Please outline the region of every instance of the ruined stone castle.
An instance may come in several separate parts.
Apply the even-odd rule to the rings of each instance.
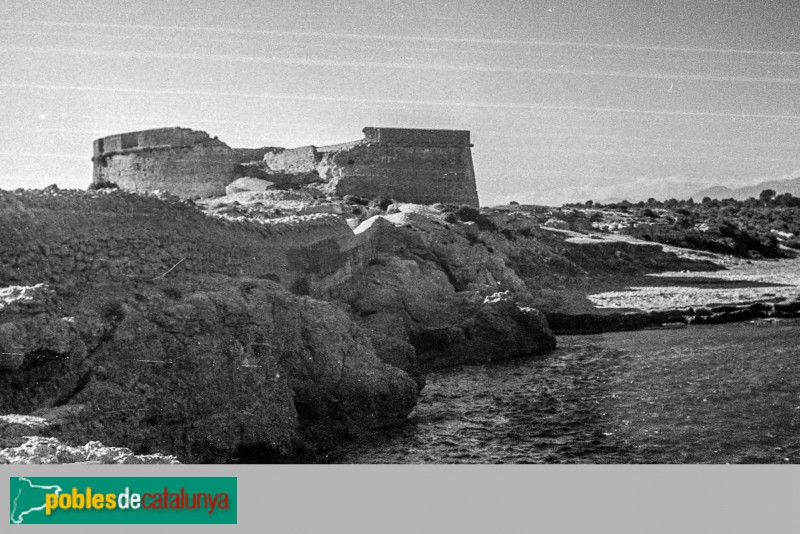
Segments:
[[[468,131],[385,128],[367,127],[361,140],[330,146],[308,146],[290,149],[271,147],[251,149],[233,148],[206,133],[183,128],[167,128],[113,135],[94,141],[94,184],[113,182],[123,189],[140,192],[162,190],[184,198],[201,198],[225,194],[225,187],[238,178],[251,177],[264,180],[279,187],[297,187],[314,184],[323,192],[337,196],[352,195],[371,198],[383,195],[398,201],[428,204],[437,202],[479,205]]]

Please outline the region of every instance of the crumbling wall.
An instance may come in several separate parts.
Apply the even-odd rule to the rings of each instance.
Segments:
[[[364,196],[370,198],[381,195],[403,202],[409,202],[422,204],[449,203],[479,205],[470,151],[468,147],[437,147],[399,146],[379,144],[362,144],[352,149],[331,153],[323,161],[330,188],[338,196],[351,195]]]
[[[350,149],[329,154],[332,189],[339,195],[353,194],[365,196],[385,195],[399,201],[428,204],[440,202],[479,205],[471,152],[470,131],[385,128],[365,127],[364,132],[365,138],[363,143]]]
[[[271,279],[308,294],[318,294],[367,263],[374,248],[371,239],[354,235],[344,220],[336,215],[320,214],[257,222],[235,222],[207,216],[189,203],[111,190],[93,192],[67,191],[51,188],[42,191],[0,192],[0,228],[10,229],[0,233],[0,287],[42,283],[77,285],[150,280],[164,276],[183,278],[204,274],[220,274]],[[325,250],[325,254],[305,252]]]
[[[303,273],[293,283],[292,289],[297,293],[310,295],[318,297],[327,295],[330,290],[361,272],[374,257],[379,240],[380,226],[392,224],[377,216],[363,223],[352,233],[345,234],[341,232],[337,235],[320,240],[306,246],[294,248],[288,252],[289,267]]]
[[[145,150],[111,156],[95,167],[94,182],[112,182],[129,191],[146,192],[161,190],[185,198],[199,198],[222,195],[226,185],[231,182],[234,171],[239,161],[234,152],[229,149],[199,146],[186,148],[171,148],[156,150]]]
[[[366,127],[363,140],[322,147],[306,146],[288,150],[275,147],[255,149],[233,149],[205,133],[181,128],[169,128],[122,134],[98,139],[94,147],[94,183],[113,182],[124,189],[141,192],[162,190],[186,199],[223,195],[227,185],[248,171],[259,175],[275,173],[276,179],[266,178],[273,183],[299,187],[317,181],[316,176],[328,184],[323,188],[333,195],[386,196],[399,201],[428,204],[439,202],[478,205],[469,131],[383,128]],[[240,166],[260,159],[259,165]]]
[[[266,153],[277,148],[265,147],[257,149],[233,149],[216,138],[211,138],[207,133],[183,128],[163,128],[115,135],[96,140],[94,144],[94,164],[93,183],[113,182],[125,190],[140,192],[165,191],[183,198],[198,198],[223,195],[225,186],[235,179],[235,171],[240,163],[263,158]]]
[[[264,161],[270,169],[275,170],[292,173],[311,172],[316,170],[317,163],[320,159],[320,155],[314,146],[304,146],[265,154]]]
[[[211,138],[207,133],[186,128],[161,128],[113,135],[99,139],[94,142],[94,156],[110,155],[135,150],[171,147],[188,147],[196,145],[203,145],[228,147],[216,138]]]
[[[368,197],[386,196],[399,201],[427,204],[440,202],[479,205],[468,131],[379,128],[368,127],[364,129],[365,138],[360,141],[320,147],[307,146],[265,155],[264,162],[272,171],[295,172],[316,171],[327,184],[326,189],[337,196],[352,195]]]

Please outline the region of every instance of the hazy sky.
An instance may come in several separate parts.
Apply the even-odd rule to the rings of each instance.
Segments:
[[[110,134],[166,126],[181,126],[204,130],[235,147],[322,145],[360,138],[363,126],[471,129],[479,193],[483,204],[516,201],[546,203],[615,197],[639,198],[680,196],[714,184],[739,185],[798,174],[800,160],[800,1],[783,1],[502,1],[455,0],[395,1],[181,1],[94,2],[74,0],[0,0],[0,188],[59,186],[84,188],[90,183],[92,139]]]

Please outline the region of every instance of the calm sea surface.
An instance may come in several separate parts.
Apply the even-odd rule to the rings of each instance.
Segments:
[[[471,366],[432,373],[408,424],[388,434],[369,436],[332,455],[332,461],[350,463],[800,463],[800,323],[792,322],[706,326],[585,336],[560,336],[559,349],[543,357],[478,366]]]

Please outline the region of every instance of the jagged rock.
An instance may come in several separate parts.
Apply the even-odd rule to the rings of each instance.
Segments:
[[[69,446],[52,437],[26,436],[26,441],[18,446],[0,449],[0,463],[13,464],[56,464],[79,463],[118,464],[175,464],[180,463],[175,456],[159,454],[136,455],[130,449],[123,447],[107,447],[97,441],[92,441],[80,446]]]
[[[390,231],[386,231],[379,250],[413,260],[425,260],[434,263],[445,274],[456,291],[470,290],[490,294],[500,290],[511,289],[519,299],[527,301],[532,297],[523,280],[508,265],[508,259],[501,253],[481,242],[480,235],[474,224],[445,224],[435,216],[418,211],[411,211],[385,216],[397,226]]]
[[[365,332],[370,339],[380,360],[388,364],[398,368],[408,373],[416,382],[420,391],[424,386],[425,382],[424,375],[422,375],[419,363],[414,346],[399,337],[386,334],[383,331],[365,328]]]
[[[25,363],[34,366],[36,361],[49,359],[70,354],[81,359],[86,356],[86,349],[70,318],[45,313],[41,313],[29,318],[25,318],[10,322],[0,323],[0,367],[0,371],[13,371],[20,368]]]
[[[58,318],[42,315],[31,318],[11,317],[2,326],[23,332],[24,360],[10,372],[0,374],[0,411],[28,413],[51,407],[73,407],[48,429],[51,435],[72,444],[96,439],[110,445],[124,445],[137,453],[166,452],[192,462],[239,460],[245,450],[259,449],[261,461],[290,452],[304,426],[337,426],[347,431],[392,423],[406,416],[415,405],[417,386],[405,372],[379,361],[369,338],[342,311],[330,304],[293,295],[275,283],[264,280],[208,276],[189,281],[157,281],[135,288],[117,287],[97,288],[87,292],[71,311],[73,319],[62,332]]]
[[[16,414],[0,415],[0,464],[49,464],[72,463],[133,464],[172,464],[179,463],[176,457],[159,453],[143,455],[136,455],[130,449],[123,447],[107,447],[97,441],[91,441],[83,445],[70,446],[53,437],[44,435],[53,427],[63,423],[63,416],[76,410],[63,407],[44,411],[47,417]]]
[[[31,434],[38,434],[50,426],[50,422],[43,417],[29,415],[13,414],[0,415],[0,450],[17,447],[23,444]]]
[[[482,246],[475,246],[461,233],[451,230],[434,218],[416,212],[402,212],[385,218],[401,227],[391,228],[383,234],[379,245],[381,251],[363,272],[334,291],[333,296],[349,305],[358,323],[376,334],[379,345],[391,337],[414,346],[418,363],[412,367],[401,367],[417,372],[436,367],[540,353],[555,347],[555,341],[542,315],[531,309],[521,310],[511,295],[485,303],[482,294],[493,295],[499,286],[512,287],[514,295],[530,295],[521,280],[495,255]],[[396,354],[388,350],[385,361],[397,365]]]
[[[519,307],[510,295],[506,294],[502,298],[487,298],[477,312],[460,323],[446,328],[434,329],[423,328],[413,336],[412,342],[417,349],[418,357],[426,368],[432,368],[450,365],[500,360],[516,357],[540,354],[556,347],[556,339],[548,327],[546,319],[538,310],[525,307]]]

